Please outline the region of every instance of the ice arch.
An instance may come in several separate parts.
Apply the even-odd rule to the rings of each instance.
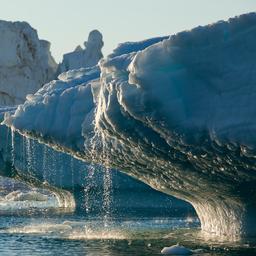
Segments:
[[[255,141],[256,91],[255,87],[256,75],[255,63],[256,55],[256,14],[252,13],[233,18],[226,22],[221,21],[214,24],[179,33],[168,38],[157,38],[136,43],[122,44],[96,67],[71,71],[60,75],[58,81],[54,81],[46,85],[19,107],[14,115],[6,115],[4,123],[26,135],[32,136],[61,150],[66,151],[88,162],[99,162],[118,169],[148,184],[154,188],[192,203],[200,218],[203,230],[209,233],[234,237],[256,235],[256,199]]]

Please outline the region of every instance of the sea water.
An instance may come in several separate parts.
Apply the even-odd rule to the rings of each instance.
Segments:
[[[253,241],[233,242],[218,242],[211,240],[205,240],[200,235],[198,218],[192,217],[152,217],[148,218],[127,216],[120,218],[116,217],[108,222],[108,227],[104,226],[104,218],[97,216],[85,216],[81,213],[56,215],[56,214],[28,216],[17,216],[14,218],[10,216],[4,216],[0,217],[0,256],[22,255],[26,256],[49,255],[107,256],[124,256],[131,255],[138,256],[161,255],[160,251],[164,247],[173,245],[179,243],[191,249],[201,249],[196,255],[208,256],[219,255],[223,256],[234,255],[256,255],[256,243]]]

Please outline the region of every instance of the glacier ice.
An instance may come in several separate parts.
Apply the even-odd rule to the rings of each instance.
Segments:
[[[26,22],[14,22],[0,21],[0,33],[1,37],[0,44],[0,105],[16,105],[24,102],[27,94],[35,93],[41,86],[55,78],[55,74],[57,69],[57,65],[50,53],[50,43],[47,41],[39,39],[36,31]]]
[[[122,44],[108,57],[100,61],[99,66],[69,72],[60,76],[58,81],[54,81],[46,85],[19,107],[14,114],[6,114],[4,123],[9,126],[28,136],[32,136],[54,147],[72,154],[88,162],[100,163],[120,170],[148,184],[158,190],[190,202],[195,208],[201,221],[202,229],[207,232],[230,237],[256,235],[256,201],[255,148],[256,142],[254,134],[256,128],[254,118],[256,114],[255,100],[256,94],[254,83],[256,79],[254,65],[256,54],[255,48],[256,36],[256,13],[250,13],[202,27],[202,26],[167,37],[152,39],[137,43]]]
[[[104,44],[103,41],[103,37],[101,33],[97,30],[94,30],[89,33],[88,40],[87,42],[84,42],[84,48],[85,46],[84,50],[80,45],[76,47],[76,49],[72,52],[64,54],[62,62],[59,66],[59,73],[62,73],[66,71],[75,69],[84,68],[95,66],[98,62],[103,56],[102,52],[101,50]]]

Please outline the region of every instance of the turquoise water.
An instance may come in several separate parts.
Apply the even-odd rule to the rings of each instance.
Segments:
[[[160,255],[160,252],[163,247],[179,243],[193,249],[203,249],[195,255],[217,255],[225,256],[232,255],[256,255],[256,249],[254,241],[247,241],[232,243],[219,243],[209,240],[204,242],[204,238],[199,236],[199,223],[197,219],[192,217],[174,218],[144,218],[140,217],[134,218],[130,217],[126,218],[86,217],[80,214],[71,214],[67,215],[35,216],[27,217],[12,217],[4,216],[0,217],[0,255],[5,256],[22,255],[26,256],[49,255],[107,256],[123,256],[132,255],[137,256]]]

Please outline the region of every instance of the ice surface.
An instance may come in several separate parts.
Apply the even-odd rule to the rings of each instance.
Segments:
[[[50,52],[50,43],[44,40],[39,39],[36,31],[26,22],[14,22],[0,21],[0,36],[1,34],[0,46],[0,105],[16,105],[24,102],[27,94],[34,93],[45,83],[55,78],[55,74],[57,66]]]

